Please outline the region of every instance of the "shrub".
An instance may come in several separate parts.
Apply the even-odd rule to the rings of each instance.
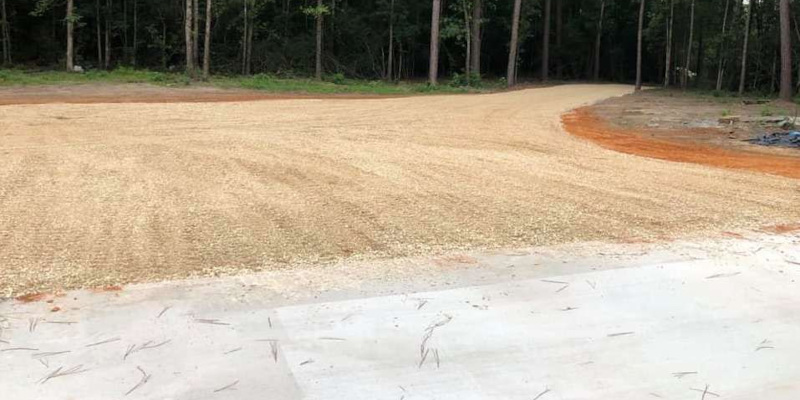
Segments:
[[[345,84],[346,79],[343,73],[336,73],[332,75],[330,79],[332,83],[339,85],[341,85]]]
[[[453,73],[450,82],[449,81],[450,86],[457,87],[467,86],[468,84],[468,78],[464,75],[462,75],[458,73]]]

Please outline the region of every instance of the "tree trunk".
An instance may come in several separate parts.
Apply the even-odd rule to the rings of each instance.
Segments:
[[[429,67],[429,84],[436,86],[438,77],[439,41],[439,29],[441,5],[441,0],[433,0],[432,5],[431,28],[430,48]]]
[[[601,43],[603,27],[604,14],[605,8],[605,0],[601,0],[600,12],[597,29],[595,45],[594,60],[594,66],[593,79],[598,82],[600,75],[600,57]]]
[[[249,19],[248,6],[249,0],[244,0],[243,3],[244,9],[243,20],[242,43],[242,74],[247,76],[249,68],[247,64],[248,56],[248,42]]]
[[[317,0],[317,7],[318,13],[316,17],[316,44],[315,67],[315,78],[318,80],[322,80],[323,69],[322,62],[323,40],[323,19],[322,8],[323,4],[322,0]]]
[[[793,24],[796,39],[800,42],[800,27],[798,27],[797,20],[793,13],[792,18],[792,26]],[[797,81],[795,84],[795,90],[800,89],[800,64],[797,69]]]
[[[558,79],[563,79],[563,54],[564,52],[562,47],[563,37],[563,0],[556,0],[556,47],[557,51],[556,57],[557,61],[556,72]]]
[[[165,19],[163,15],[161,15],[162,34],[161,37],[161,52],[162,70],[167,70],[167,56],[166,51],[167,47],[166,45],[167,27]]]
[[[7,15],[6,4],[6,0],[0,0],[0,34],[2,35],[3,63],[5,65],[11,64],[11,44],[9,24]]]
[[[514,0],[514,5],[512,19],[511,37],[509,47],[509,57],[507,71],[507,83],[509,87],[516,85],[517,67],[517,60],[518,38],[519,24],[521,8],[521,0]]]
[[[185,0],[185,24],[184,28],[185,40],[186,70],[187,74],[192,78],[195,78],[194,63],[194,57],[193,53],[194,49],[193,38],[193,33],[192,29],[193,25],[193,0]]]
[[[250,75],[252,72],[252,60],[253,44],[254,22],[253,13],[251,8],[250,16],[250,20],[248,24],[247,37],[247,49],[246,56],[247,54],[246,65],[247,69],[245,74]]]
[[[112,5],[112,0],[106,0],[106,9],[105,32],[105,51],[104,68],[109,70],[111,63],[111,29],[110,25],[111,23]]]
[[[780,49],[776,48],[773,55],[773,62],[771,70],[770,78],[771,78],[769,86],[770,93],[774,93],[775,91],[777,80],[777,73],[778,59],[780,56]]]
[[[669,20],[667,26],[667,34],[666,57],[665,66],[664,87],[668,88],[671,82],[672,62],[673,33],[674,25],[674,0],[670,0],[670,13]]]
[[[402,79],[403,77],[403,70],[404,64],[402,40],[398,44],[398,49],[399,61],[397,65],[396,79]]]
[[[132,63],[135,69],[137,65],[137,60],[138,38],[138,0],[133,0],[133,33],[132,56]]]
[[[726,33],[728,14],[730,0],[726,0],[723,21],[719,54],[718,68],[717,75],[716,90],[719,91],[722,89],[724,70],[724,64],[725,56],[724,51],[726,46],[725,45],[727,41],[726,38]]]
[[[760,79],[762,68],[763,57],[761,56],[763,47],[762,42],[763,36],[762,32],[763,24],[763,4],[758,1],[760,0],[750,0],[752,17],[751,26],[751,33],[755,34],[751,42],[752,47],[751,51],[755,50],[756,57],[754,60],[755,67],[753,73],[750,74],[752,79],[750,83],[750,90],[755,90]],[[773,1],[773,5],[778,4]]]
[[[541,77],[542,81],[545,82],[549,79],[549,53],[550,31],[551,4],[551,0],[544,0],[544,17],[542,45]]]
[[[336,23],[336,0],[331,1],[329,24],[330,26],[329,30],[329,34],[325,36],[329,44],[328,46],[323,45],[332,55],[334,59],[336,55]],[[347,2],[344,3],[347,4]]]
[[[745,25],[743,44],[742,58],[741,65],[739,87],[738,91],[740,96],[744,94],[746,79],[747,62],[748,54],[748,48],[750,32],[750,28],[752,16],[752,4],[743,5],[743,10],[747,7],[747,15]]]
[[[469,87],[471,80],[471,52],[472,48],[471,41],[471,35],[472,31],[470,23],[470,14],[468,9],[467,0],[462,0],[462,5],[465,27],[465,49],[466,53],[465,60],[465,68],[466,82]]]
[[[691,57],[693,41],[694,25],[695,4],[695,0],[692,0],[691,5],[690,19],[689,32],[689,36],[687,45],[686,56],[686,62],[684,70],[682,76],[682,87],[685,91],[688,85],[689,75],[689,71],[691,63]]]
[[[393,81],[394,71],[393,69],[394,65],[394,7],[395,1],[391,0],[390,3],[389,24],[388,63],[384,78],[389,81]]]
[[[66,53],[66,69],[69,73],[74,71],[74,48],[73,44],[74,30],[74,14],[73,16],[74,7],[73,0],[67,0],[66,7],[67,36]]]
[[[208,81],[210,74],[210,61],[211,39],[212,13],[212,0],[206,0],[205,22],[204,43],[203,71],[203,80]]]
[[[693,83],[693,87],[697,87],[701,79],[701,77],[705,77],[704,71],[705,49],[704,35],[705,29],[699,29],[698,38],[698,47],[696,60],[695,67],[695,74],[697,78]]]
[[[638,24],[637,45],[637,54],[636,77],[636,81],[635,90],[637,91],[641,90],[642,86],[642,52],[643,30],[643,25],[645,10],[645,0],[640,0],[639,20]]]
[[[483,7],[482,0],[474,0],[472,14],[472,26],[471,39],[472,43],[471,56],[471,70],[474,75],[480,77],[481,73],[481,30]]]
[[[122,63],[127,62],[129,55],[128,31],[127,8],[127,0],[123,0],[122,5],[123,3],[123,54]]]
[[[101,13],[102,13],[100,0],[96,0],[96,25],[97,47],[97,68],[103,68],[103,55],[102,50],[103,46],[101,28],[102,23],[101,18]]]
[[[791,101],[792,95],[792,53],[791,44],[790,21],[790,9],[789,0],[780,0],[780,11],[781,53],[781,68],[780,99],[787,101]]]
[[[193,49],[194,63],[193,68],[195,69],[199,68],[200,63],[199,62],[199,23],[200,17],[199,4],[200,0],[193,0],[193,10],[192,14],[193,16],[192,37]]]

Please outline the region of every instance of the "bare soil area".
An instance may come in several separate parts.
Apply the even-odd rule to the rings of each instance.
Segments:
[[[800,222],[800,181],[786,177],[644,158],[605,149],[589,141],[568,134],[561,128],[561,115],[573,108],[631,92],[628,86],[572,85],[485,95],[433,96],[386,99],[316,99],[148,104],[29,104],[0,106],[0,294],[10,295],[281,268],[353,258],[364,259],[428,254],[447,250],[510,247],[589,241],[651,241],[698,233]]]
[[[583,107],[566,114],[562,118],[566,130],[572,134],[591,141],[609,149],[635,155],[671,161],[690,163],[726,168],[754,171],[800,179],[800,152],[796,149],[785,149],[737,143],[731,144],[715,139],[720,134],[708,128],[702,130],[686,128],[682,129],[654,130],[647,128],[634,128],[620,127],[597,115],[593,107]]]
[[[606,121],[610,127],[636,134],[646,139],[665,140],[708,148],[712,147],[730,150],[760,153],[800,158],[800,150],[787,148],[758,146],[745,141],[760,135],[784,130],[780,123],[787,120],[796,123],[800,129],[800,111],[795,104],[778,101],[764,101],[742,100],[741,98],[705,96],[673,90],[662,90],[647,90],[627,96],[610,98],[588,108],[588,112]]]

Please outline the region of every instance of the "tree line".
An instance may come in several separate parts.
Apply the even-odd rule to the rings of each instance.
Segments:
[[[81,68],[108,69],[123,66],[163,70],[183,70],[198,79],[214,74],[268,74],[317,77],[334,74],[356,78],[396,80],[427,79],[434,85],[444,78],[463,85],[478,84],[482,77],[501,78],[513,86],[519,79],[602,80],[656,84],[744,92],[777,93],[789,99],[800,84],[800,45],[800,28],[789,0],[0,0],[0,37],[3,64],[35,68]]]

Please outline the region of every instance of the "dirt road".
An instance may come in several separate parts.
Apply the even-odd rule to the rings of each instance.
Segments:
[[[575,85],[487,95],[379,99],[283,100],[221,103],[8,105],[0,108],[0,294],[6,295],[295,266],[348,257],[392,257],[463,248],[510,247],[593,240],[636,241],[800,221],[800,181],[782,177],[669,162],[616,153],[565,133],[560,126],[560,115],[575,107],[631,91],[627,86]]]

